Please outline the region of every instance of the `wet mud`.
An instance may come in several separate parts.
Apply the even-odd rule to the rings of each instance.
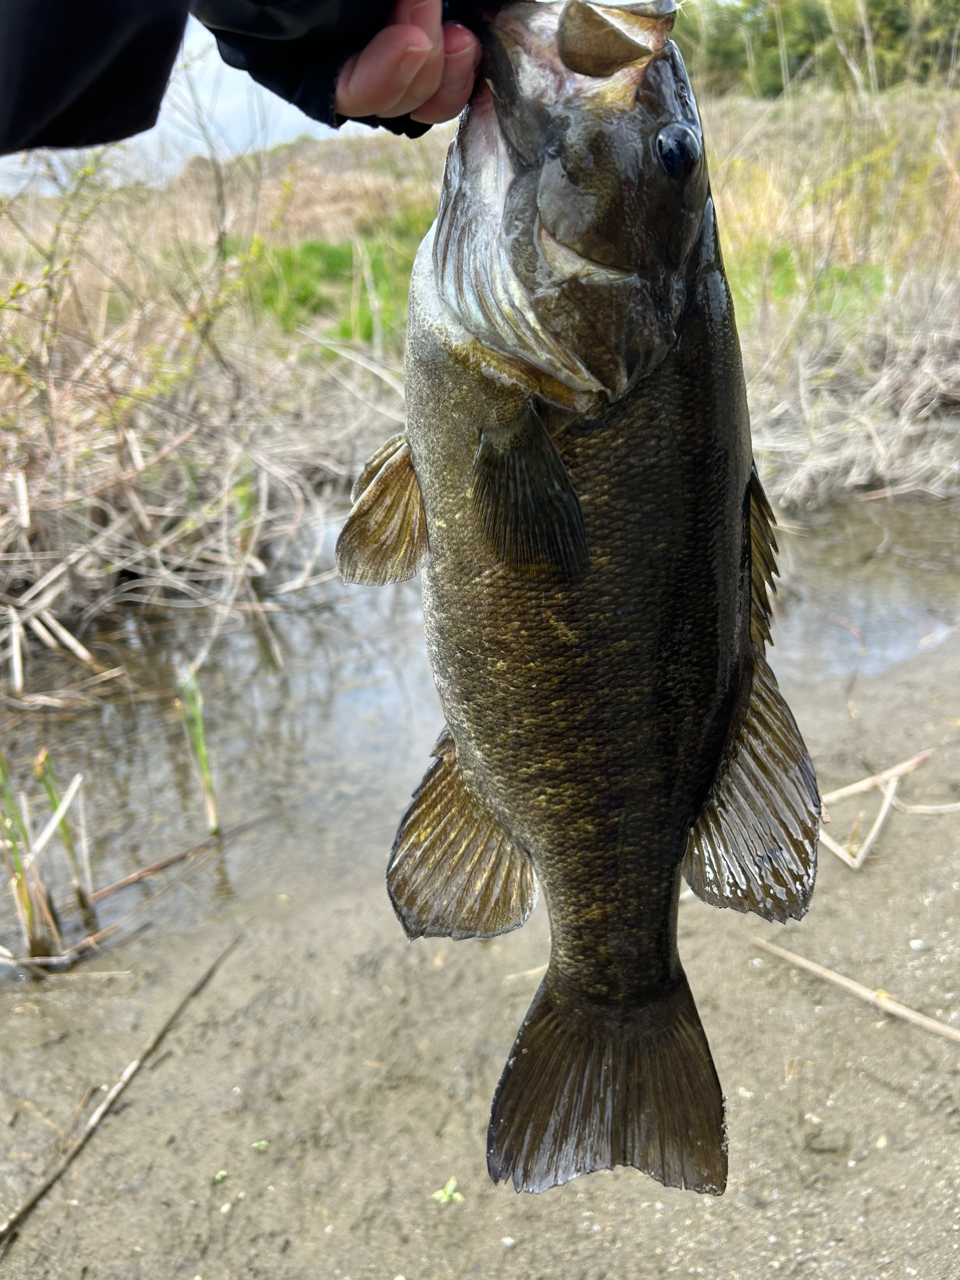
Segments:
[[[375,592],[341,590],[310,616],[277,618],[286,670],[271,671],[250,629],[230,637],[201,678],[224,821],[229,825],[282,804],[277,817],[241,837],[143,916],[146,926],[63,976],[8,979],[0,989],[0,1219],[40,1180],[88,1092],[113,1083],[231,937],[242,939],[2,1257],[0,1273],[15,1280],[187,1280],[495,1277],[830,1277],[960,1278],[960,1046],[899,1022],[756,948],[756,939],[771,940],[960,1027],[960,814],[892,814],[863,870],[854,873],[825,851],[810,915],[783,928],[687,900],[680,908],[680,949],[727,1097],[730,1185],[721,1199],[665,1189],[633,1169],[595,1174],[534,1198],[488,1183],[484,1140],[491,1095],[547,956],[548,925],[542,904],[524,930],[489,942],[405,941],[386,899],[382,871],[398,817],[425,768],[441,719],[423,654],[416,584]],[[952,508],[872,503],[785,536],[785,585],[772,659],[827,791],[933,746],[937,753],[900,786],[903,801],[926,804],[960,801],[960,514]],[[101,884],[202,837],[202,807],[169,698],[16,725],[3,744],[14,760],[45,743],[65,775],[82,768],[94,784],[95,878]],[[131,639],[156,687],[167,687],[191,639],[137,631]],[[829,830],[841,842],[863,808],[868,824],[880,803],[878,794],[833,806]],[[119,916],[148,891],[141,885],[103,908]],[[454,1177],[462,1199],[432,1197]]]

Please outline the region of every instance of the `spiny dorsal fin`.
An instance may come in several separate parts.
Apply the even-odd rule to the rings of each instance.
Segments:
[[[446,729],[434,749],[436,758],[413,797],[396,836],[387,871],[388,893],[409,938],[424,936],[491,937],[522,926],[536,902],[536,882],[530,856],[510,839],[498,822],[470,795],[457,761],[455,744]]]
[[[394,436],[381,447],[366,466],[354,488],[354,505],[337,541],[336,553],[339,572],[345,583],[380,585],[410,578],[423,566],[427,552],[426,524],[421,494],[408,443],[402,436]]]
[[[777,545],[774,530],[777,522],[764,492],[754,463],[751,472],[749,495],[751,549],[751,641],[762,650],[771,642],[772,595],[776,593],[774,578],[778,573],[776,566]]]
[[[751,680],[749,702],[725,749],[713,791],[690,835],[682,871],[693,892],[708,904],[754,912],[770,920],[800,919],[808,908],[816,873],[816,852],[820,803],[813,768],[796,723],[758,646],[754,646],[745,679]]]
[[[473,466],[472,501],[484,535],[493,550],[512,570],[526,577],[571,581],[582,577],[588,567],[589,555],[580,503],[558,451],[532,402],[527,402],[519,414],[505,426],[491,426],[483,428]]]
[[[720,1195],[726,1186],[727,1166],[723,1097],[709,1049],[685,975],[642,1007],[600,1005],[556,992],[550,967],[515,1041],[494,1097],[488,1136],[487,1167],[494,1182],[512,1180],[517,1191],[540,1192],[583,1174],[620,1165],[634,1166],[667,1185]]]

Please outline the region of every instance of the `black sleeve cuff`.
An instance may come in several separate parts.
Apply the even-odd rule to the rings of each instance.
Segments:
[[[329,36],[312,35],[289,41],[263,40],[230,32],[214,31],[222,58],[228,65],[246,72],[258,83],[276,95],[294,105],[309,117],[337,129],[348,119],[335,111],[334,100],[337,77],[350,52],[337,51],[331,58]],[[414,138],[422,136],[432,126],[412,121],[408,114],[400,117],[385,119],[373,116],[360,118],[358,122],[374,127],[381,126],[392,132]]]

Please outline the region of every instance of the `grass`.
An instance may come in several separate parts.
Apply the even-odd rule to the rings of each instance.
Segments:
[[[960,105],[955,94],[907,88],[871,99],[810,92],[767,104],[728,98],[702,104],[726,267],[737,306],[757,452],[769,489],[781,505],[808,506],[837,501],[856,489],[923,490],[944,496],[960,492],[960,197]]]
[[[205,808],[208,828],[212,836],[220,836],[221,826],[216,800],[215,788],[207,746],[202,697],[194,672],[190,670],[182,674],[180,682],[180,697],[175,704],[181,715],[190,751],[196,768]]]
[[[373,233],[337,243],[311,239],[289,244],[267,244],[258,240],[246,246],[235,246],[235,253],[248,256],[249,266],[246,275],[247,300],[254,314],[272,313],[287,335],[318,317],[326,322],[320,327],[342,341],[374,344],[396,356],[403,350],[409,277],[416,251],[435,214],[432,205],[415,205],[392,218]]]
[[[73,663],[76,677],[52,695],[55,705],[83,705],[125,677],[83,637],[100,618],[131,608],[204,609],[213,620],[192,661],[198,671],[219,629],[230,619],[252,615],[281,663],[264,605],[324,580],[317,558],[328,499],[348,484],[369,451],[404,420],[400,386],[407,282],[414,252],[435,208],[447,132],[435,130],[418,144],[385,136],[297,144],[227,164],[199,157],[159,193],[126,179],[111,149],[76,158],[43,157],[35,180],[0,205],[0,649],[8,705],[36,707],[30,664],[47,648]],[[804,89],[768,103],[733,97],[701,101],[728,275],[735,296],[760,466],[773,499],[793,508],[828,503],[862,488],[960,493],[960,103],[955,93],[909,86],[888,94],[843,96]]]

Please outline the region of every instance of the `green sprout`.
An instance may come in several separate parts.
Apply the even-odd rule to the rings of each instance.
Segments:
[[[221,1169],[215,1173],[212,1180],[215,1185],[222,1183],[228,1176],[228,1171]]]
[[[29,847],[29,838],[14,793],[5,757],[0,749],[0,831],[4,838],[4,845],[11,876],[13,893],[27,943],[34,955],[34,943],[37,938],[36,914],[26,877],[24,864],[20,851],[21,840],[25,850]]]
[[[75,896],[87,930],[91,933],[96,932],[98,925],[96,913],[87,890],[83,884],[80,865],[71,832],[65,813],[59,824],[61,839],[71,867]],[[61,794],[55,778],[47,750],[43,748],[34,761],[34,775],[43,785],[54,813],[59,808],[61,801]]]
[[[250,1145],[252,1149],[260,1154],[266,1152],[269,1144],[267,1140],[257,1140]]]
[[[464,1197],[457,1189],[458,1184],[456,1178],[450,1178],[442,1188],[432,1193],[431,1198],[437,1200],[440,1205],[446,1205],[452,1202],[463,1202]]]
[[[193,670],[191,669],[181,674],[180,692],[182,696],[174,702],[181,714],[190,747],[198,770],[206,811],[209,829],[212,836],[220,836],[221,830],[205,735],[203,712],[203,700]]]

